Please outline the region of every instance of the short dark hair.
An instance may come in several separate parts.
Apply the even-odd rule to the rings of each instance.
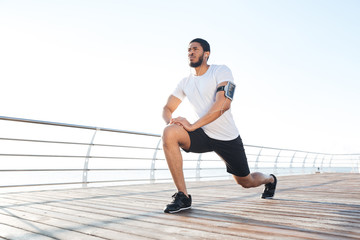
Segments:
[[[205,51],[209,51],[210,53],[210,47],[209,43],[205,40],[200,38],[197,38],[193,39],[190,43],[196,42],[200,44],[202,47],[204,52]]]

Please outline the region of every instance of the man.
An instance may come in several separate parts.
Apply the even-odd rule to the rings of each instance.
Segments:
[[[180,149],[181,148],[186,152],[191,152],[200,153],[213,151],[219,155],[226,163],[227,171],[232,174],[236,182],[245,188],[257,187],[265,183],[265,188],[262,198],[272,198],[274,195],[277,181],[274,175],[265,175],[258,172],[250,173],[242,141],[233,119],[230,109],[235,86],[233,77],[230,69],[224,65],[207,65],[210,54],[210,46],[208,42],[200,38],[196,38],[190,42],[188,49],[189,66],[195,69],[195,73],[183,79],[169,98],[163,109],[163,117],[167,125],[163,133],[163,148],[170,172],[178,192],[173,195],[173,201],[165,207],[164,212],[168,213],[172,213],[191,208],[191,204],[192,200],[187,191],[183,171],[183,161]],[[189,100],[199,117],[197,121],[191,124],[186,118],[180,117],[173,118],[172,114],[186,96]]]

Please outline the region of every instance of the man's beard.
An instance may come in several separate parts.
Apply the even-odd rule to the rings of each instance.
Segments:
[[[203,59],[204,53],[200,58],[199,56],[199,60],[196,62],[191,62],[189,63],[190,67],[194,67],[192,68],[198,67],[203,63]]]

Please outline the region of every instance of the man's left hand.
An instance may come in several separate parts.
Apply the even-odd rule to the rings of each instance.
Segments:
[[[186,130],[189,132],[196,130],[193,126],[193,125],[189,123],[189,122],[186,118],[182,117],[179,117],[171,119],[170,124],[176,124],[181,126]]]

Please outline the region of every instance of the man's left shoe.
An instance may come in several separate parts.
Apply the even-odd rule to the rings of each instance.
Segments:
[[[273,183],[269,183],[265,184],[265,189],[262,195],[262,198],[265,199],[270,199],[274,197],[272,196],[274,196],[277,183],[277,178],[274,176],[276,175],[270,174],[274,179],[274,182]]]
[[[165,213],[174,213],[191,208],[192,198],[191,200],[191,195],[186,196],[183,192],[179,191],[172,196],[173,200],[170,204],[168,204],[164,210]]]

